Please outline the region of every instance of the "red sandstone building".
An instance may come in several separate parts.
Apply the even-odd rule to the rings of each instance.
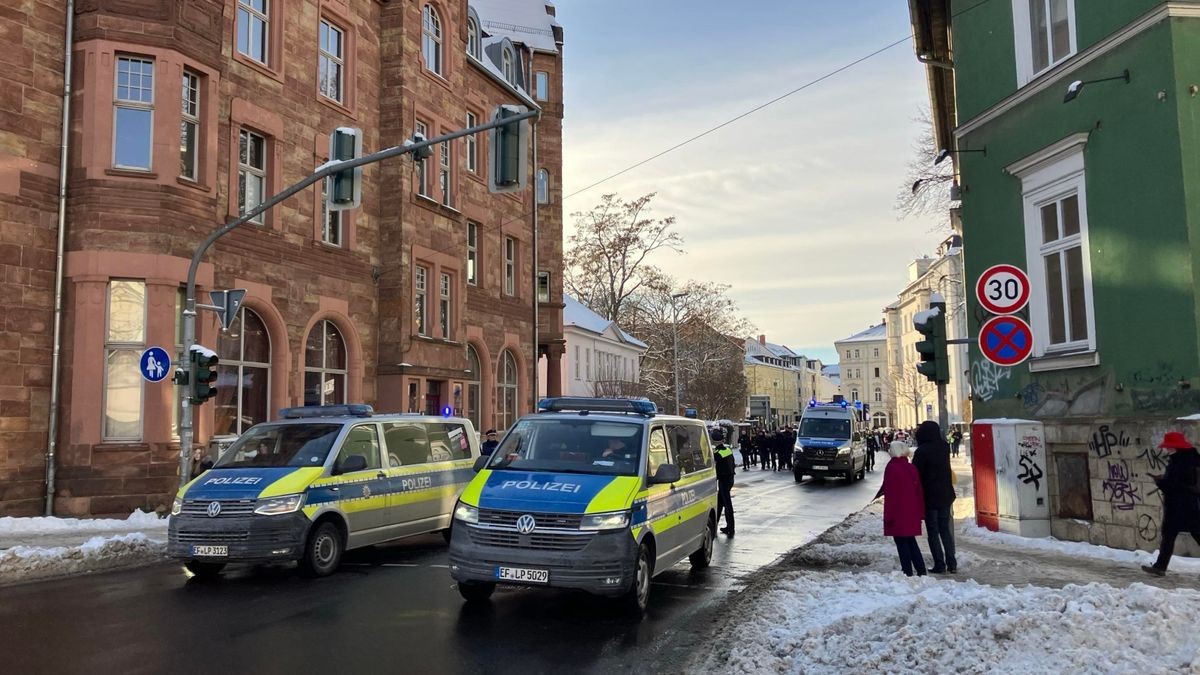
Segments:
[[[55,515],[107,514],[166,505],[178,479],[178,399],[173,384],[142,382],[136,363],[147,346],[178,349],[181,288],[195,246],[218,225],[306,175],[327,159],[329,133],[339,125],[363,128],[367,152],[398,144],[420,131],[430,137],[487,120],[498,104],[517,104],[541,108],[529,190],[514,195],[488,192],[488,138],[458,139],[419,163],[407,157],[366,168],[361,209],[327,213],[319,189],[301,193],[217,243],[199,270],[200,301],[209,289],[247,288],[244,308],[232,329],[222,332],[213,316],[201,312],[197,341],[220,353],[219,396],[197,410],[197,443],[239,432],[291,405],[365,401],[381,410],[422,411],[451,406],[483,428],[505,428],[532,406],[537,353],[556,384],[562,351],[562,214],[561,207],[562,33],[549,3],[529,0],[74,0],[64,210],[59,207],[67,22],[66,3],[18,0],[0,12],[0,148],[0,516],[43,512],[51,484]],[[60,231],[64,255],[56,264]]]

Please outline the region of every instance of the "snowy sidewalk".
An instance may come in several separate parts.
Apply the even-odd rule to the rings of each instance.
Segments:
[[[76,519],[37,517],[32,518],[0,517],[0,585],[148,564],[162,560],[165,554],[168,520],[159,518],[156,514],[136,511],[126,519]]]
[[[960,496],[956,502],[958,574],[912,578],[901,575],[894,543],[882,535],[882,502],[874,502],[806,545],[786,555],[769,575],[730,603],[718,632],[731,638],[688,668],[734,673],[918,672],[933,673],[1030,673],[1063,672],[1129,673],[1200,672],[1200,560],[1176,557],[1166,578],[1148,576],[1138,567],[1153,560],[1152,553],[996,533],[975,526],[969,467],[964,458],[954,462]],[[926,538],[917,539],[931,566]]]

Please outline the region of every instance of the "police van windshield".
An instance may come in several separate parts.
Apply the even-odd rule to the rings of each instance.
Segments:
[[[251,428],[231,445],[214,465],[215,469],[277,467],[318,467],[323,465],[335,440],[343,426],[339,424],[319,424],[258,425]]]
[[[843,439],[851,439],[851,423],[849,419],[841,418],[815,417],[803,417],[797,436],[804,437]]]
[[[556,472],[636,476],[642,461],[643,426],[638,424],[583,419],[558,419],[523,419],[516,424],[493,455],[488,468],[500,470],[551,471]]]

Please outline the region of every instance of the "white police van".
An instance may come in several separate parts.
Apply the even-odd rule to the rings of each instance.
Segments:
[[[465,418],[404,414],[375,414],[368,405],[341,405],[282,409],[279,420],[253,425],[224,452],[213,468],[182,487],[174,501],[169,527],[168,554],[197,576],[215,576],[230,562],[261,563],[299,561],[302,571],[314,577],[333,573],[346,550],[430,532],[447,531],[459,493],[475,475],[472,468],[480,449],[472,423]]]

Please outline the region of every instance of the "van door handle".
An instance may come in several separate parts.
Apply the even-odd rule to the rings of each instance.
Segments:
[[[379,479],[385,478],[387,477],[386,473],[381,470],[376,474],[376,478],[381,478]]]

